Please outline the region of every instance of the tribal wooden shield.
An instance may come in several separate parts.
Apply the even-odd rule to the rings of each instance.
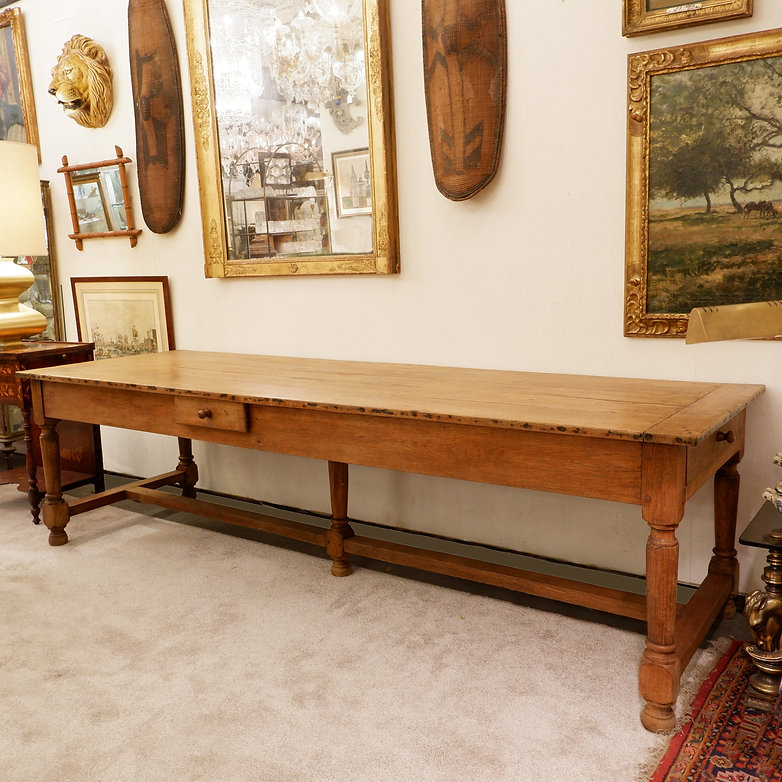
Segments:
[[[505,110],[507,54],[504,0],[422,0],[422,19],[425,87],[430,146],[436,184],[441,193],[451,200],[464,200],[473,196],[487,185],[495,175],[500,157]]]

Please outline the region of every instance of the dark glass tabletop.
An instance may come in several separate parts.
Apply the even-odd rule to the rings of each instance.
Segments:
[[[778,511],[772,503],[766,501],[738,539],[741,544],[769,549],[774,548],[782,549],[782,512]]]

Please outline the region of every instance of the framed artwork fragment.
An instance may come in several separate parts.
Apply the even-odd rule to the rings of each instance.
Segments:
[[[701,0],[697,2],[681,2],[681,0],[622,0],[623,4],[622,32],[626,37],[694,25],[752,16],[753,11],[753,0]]]
[[[335,195],[338,217],[345,217],[361,215],[368,215],[372,213],[372,198],[369,150],[365,148],[332,153]]]
[[[0,12],[0,140],[10,140],[33,144],[38,148],[40,157],[40,148],[25,34],[20,8],[10,8]]]
[[[71,281],[79,341],[95,342],[95,360],[128,355],[159,352],[174,349],[174,341],[168,281],[167,277],[150,276],[140,277],[74,277]]]
[[[694,308],[782,299],[782,101],[782,30],[776,30],[633,54],[628,57],[628,102],[625,301],[624,332],[626,336],[685,336],[689,313]]]

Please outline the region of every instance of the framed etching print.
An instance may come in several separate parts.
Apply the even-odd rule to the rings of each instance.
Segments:
[[[19,141],[35,145],[40,150],[33,94],[22,15],[19,8],[10,8],[0,12],[0,140]]]
[[[630,55],[628,59],[628,101],[625,304],[624,327],[625,336],[685,336],[689,313],[693,308],[782,299],[782,100],[782,28],[769,31]]]
[[[76,277],[71,280],[79,340],[95,342],[95,359],[166,351],[174,348],[174,343],[168,282],[168,277]]]
[[[367,148],[354,150],[332,153],[334,177],[335,197],[338,216],[343,217],[362,215],[368,215],[372,213],[372,200],[369,152]]]
[[[753,0],[701,0],[694,2],[675,0],[622,0],[623,4],[622,33],[626,36],[632,36],[693,25],[751,16],[753,12]]]

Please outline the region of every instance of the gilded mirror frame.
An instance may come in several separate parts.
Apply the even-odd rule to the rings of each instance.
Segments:
[[[355,274],[390,274],[399,272],[399,249],[389,23],[388,0],[362,0],[367,77],[367,119],[371,168],[373,214],[371,252],[350,254],[277,256],[273,261],[252,259],[229,260],[224,204],[211,51],[208,0],[183,0],[202,219],[203,240],[205,257],[204,273],[207,278]]]

